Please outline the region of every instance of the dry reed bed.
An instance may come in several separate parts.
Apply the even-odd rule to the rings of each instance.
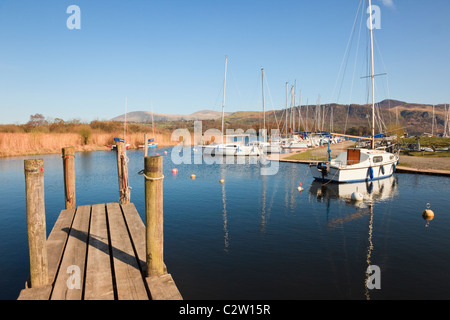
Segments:
[[[123,133],[99,133],[93,132],[90,136],[86,144],[84,144],[83,137],[77,133],[45,133],[35,132],[33,133],[0,133],[0,157],[16,156],[55,153],[60,153],[62,148],[70,146],[75,147],[76,152],[84,151],[105,150],[109,150],[108,145],[115,144],[114,137],[123,137]],[[144,133],[132,133],[127,136],[127,143],[129,143],[131,149],[137,148],[144,143]],[[155,139],[161,147],[173,145],[177,143],[171,141],[171,136],[167,134],[158,134],[157,132]],[[148,137],[153,137],[150,133]]]

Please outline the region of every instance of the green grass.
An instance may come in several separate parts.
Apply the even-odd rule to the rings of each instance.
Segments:
[[[430,147],[434,146],[436,148],[448,147],[450,144],[450,138],[448,137],[420,137],[420,140],[419,140],[421,147]],[[416,137],[407,137],[409,138],[405,138],[401,139],[401,143],[404,144],[416,144],[416,141],[417,143]]]
[[[315,160],[326,161],[327,159],[327,157],[321,157],[313,156],[312,154],[312,150],[308,150],[303,152],[295,154],[289,157],[285,158],[287,160],[309,160],[313,159]]]
[[[413,165],[409,164],[410,163],[399,162],[398,166],[403,167],[411,167],[412,169]]]
[[[425,152],[407,152],[403,154],[409,156],[421,157],[440,158],[449,158],[450,156],[450,151],[436,152],[427,152],[423,151]]]

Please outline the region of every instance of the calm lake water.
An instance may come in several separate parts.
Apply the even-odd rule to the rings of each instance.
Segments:
[[[447,206],[450,198],[449,178],[421,175],[397,174],[392,178],[373,183],[339,187],[333,184],[323,185],[314,182],[306,164],[279,163],[278,174],[264,176],[260,174],[261,164],[174,164],[170,158],[172,148],[160,148],[149,152],[164,154],[164,248],[165,262],[179,289],[185,299],[428,299],[450,299],[450,211]],[[60,154],[0,159],[0,299],[16,299],[28,276],[29,270],[23,161],[27,158],[43,158],[45,163],[45,193],[47,229],[49,233],[64,205],[62,160]],[[115,151],[76,153],[75,165],[77,205],[118,202],[119,198]],[[144,177],[137,174],[143,167],[143,150],[128,151],[131,199],[143,219],[144,209]],[[380,267],[380,289],[366,289],[365,283],[368,264]],[[365,202],[357,204],[346,199],[357,187],[360,192],[367,192]],[[428,223],[420,216],[429,202],[436,218]],[[304,190],[300,193],[297,188],[301,181]],[[178,175],[171,174],[172,168],[178,168]],[[371,211],[369,207],[369,199],[374,204]],[[190,178],[191,174],[197,175],[195,181]],[[226,179],[224,185],[219,182],[220,178]]]

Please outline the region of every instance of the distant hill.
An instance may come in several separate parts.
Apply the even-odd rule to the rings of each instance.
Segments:
[[[187,121],[204,120],[214,120],[221,117],[222,113],[217,111],[207,110],[203,110],[187,115],[167,114],[153,113],[154,121],[178,121],[183,120]],[[148,123],[152,121],[152,113],[147,111],[136,111],[127,113],[127,121],[131,122],[144,123]],[[112,119],[114,121],[125,121],[125,113]],[[226,116],[232,113],[225,113]]]
[[[348,105],[332,104],[303,106],[292,108],[296,125],[295,129],[307,130],[311,131],[323,128],[326,132],[332,128],[334,132],[342,133],[352,128],[369,127],[371,119],[371,105],[364,105],[354,104]],[[384,126],[384,130],[391,125],[397,124],[405,128],[408,133],[414,135],[426,132],[431,133],[433,120],[433,105],[410,103],[393,99],[380,101],[376,104],[377,132]],[[262,128],[262,111],[240,111],[232,113],[225,113],[225,121],[227,128],[241,128],[245,130],[251,127],[257,129]],[[178,121],[211,120],[220,121],[221,112],[208,110],[203,110],[187,115],[175,115],[154,113],[154,121]],[[278,110],[266,112],[266,122],[267,128],[274,128],[279,127],[282,132],[286,116],[285,107]],[[440,133],[444,130],[447,105],[434,105],[434,134]],[[143,111],[127,113],[127,121],[132,122],[151,123],[151,112]],[[125,116],[121,115],[112,119],[116,121],[124,121]],[[213,121],[210,126],[219,127]],[[289,117],[291,108],[289,108]]]

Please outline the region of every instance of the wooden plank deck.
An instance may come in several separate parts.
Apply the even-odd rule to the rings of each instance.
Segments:
[[[121,205],[117,203],[101,204],[80,206],[76,209],[62,210],[47,240],[49,279],[50,285],[37,288],[24,288],[19,295],[19,300],[172,300],[183,299],[169,273],[159,277],[146,277],[145,246],[145,227],[136,209],[134,204]]]

